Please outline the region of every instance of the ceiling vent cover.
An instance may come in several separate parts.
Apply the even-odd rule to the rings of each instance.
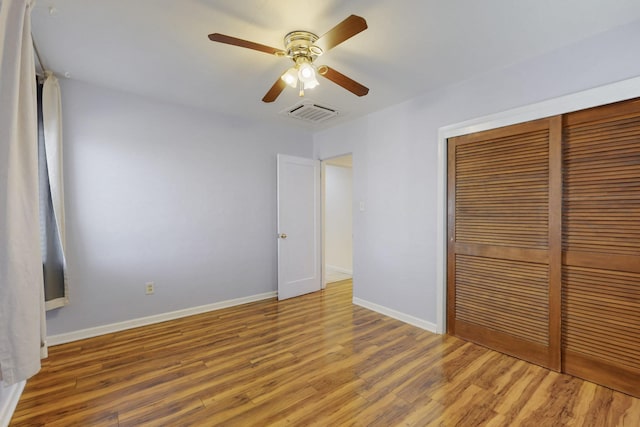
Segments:
[[[285,114],[291,117],[299,119],[311,123],[320,123],[338,115],[338,111],[336,109],[329,107],[320,105],[312,101],[304,101],[282,111],[281,114]]]

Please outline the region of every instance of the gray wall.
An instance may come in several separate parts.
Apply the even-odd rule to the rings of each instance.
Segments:
[[[70,306],[48,313],[48,335],[54,335],[176,310],[274,291],[277,287],[276,243],[276,153],[312,157],[312,138],[309,133],[280,126],[244,121],[201,110],[167,104],[74,81],[62,81],[64,136],[68,266],[70,281]],[[143,285],[149,281],[155,282],[155,295],[146,297]]]
[[[437,312],[436,299],[437,209],[438,131],[440,127],[580,91],[640,75],[640,57],[637,52],[640,41],[640,21],[562,49],[431,93],[424,94],[404,103],[314,135],[314,150],[317,158],[324,159],[348,152],[353,152],[353,190],[354,206],[364,200],[366,212],[353,211],[354,297],[413,316],[435,325]]]

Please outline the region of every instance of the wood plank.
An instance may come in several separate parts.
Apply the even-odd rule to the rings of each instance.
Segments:
[[[613,363],[606,364],[606,369],[603,369],[603,364],[601,359],[597,357],[590,357],[587,355],[565,349],[564,356],[563,367],[564,371],[572,375],[601,383],[605,383],[609,385],[613,388],[635,396],[640,396],[640,370],[627,367],[618,366]]]
[[[510,260],[544,264],[548,263],[548,252],[545,250],[511,247],[498,247],[484,244],[462,243],[455,243],[455,252],[464,255],[469,255],[490,258],[496,258]]]
[[[503,127],[481,132],[482,136],[480,140],[491,140],[501,138],[507,138],[511,137],[517,140],[521,138],[521,135],[533,132],[546,131],[548,128],[548,119],[540,119],[512,126]],[[479,139],[477,133],[470,134],[456,137],[454,138],[461,143],[470,142],[477,142]],[[516,130],[514,133],[514,126],[517,126]]]
[[[455,139],[449,139],[447,147],[448,152],[447,163],[447,265],[447,300],[446,329],[449,334],[455,335],[456,303],[456,294],[455,290],[456,276],[456,217],[457,213],[456,204],[456,193],[458,186],[456,179],[456,151],[457,143]]]
[[[544,367],[548,366],[550,361],[548,346],[538,344],[528,340],[518,338],[511,335],[505,334],[486,328],[460,320],[456,320],[456,330],[459,337],[481,345],[486,345],[493,349]]]
[[[608,121],[613,117],[623,119],[629,117],[637,117],[640,113],[640,99],[635,99],[633,100],[623,101],[619,102],[578,111],[565,116],[565,122],[566,126],[578,125],[587,123],[593,125],[597,124],[603,121]]]
[[[549,164],[548,241],[548,282],[549,354],[549,367],[557,371],[561,370],[562,309],[562,238],[563,180],[562,173],[563,169],[562,148],[562,116],[556,116],[550,119],[548,160]]]

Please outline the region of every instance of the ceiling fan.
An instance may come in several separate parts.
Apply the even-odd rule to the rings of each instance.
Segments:
[[[209,40],[255,50],[280,57],[288,57],[294,62],[294,66],[285,71],[261,100],[267,103],[275,101],[287,85],[299,89],[300,96],[304,96],[304,90],[318,86],[317,73],[358,96],[365,96],[370,89],[330,67],[323,65],[316,67],[313,62],[322,54],[366,29],[368,25],[363,17],[351,15],[320,37],[308,31],[291,31],[284,38],[284,50],[218,33],[208,35]]]

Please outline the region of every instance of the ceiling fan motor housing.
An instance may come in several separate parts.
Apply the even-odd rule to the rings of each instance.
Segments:
[[[314,44],[318,39],[318,36],[310,32],[304,31],[292,31],[285,36],[284,40],[287,56],[291,58],[294,62],[298,63],[305,60],[309,62],[312,62],[323,53],[322,49]]]

